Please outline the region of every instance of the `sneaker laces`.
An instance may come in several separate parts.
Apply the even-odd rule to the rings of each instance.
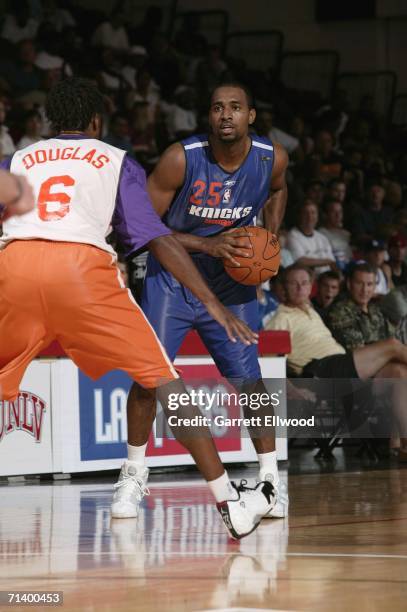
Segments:
[[[131,475],[127,474],[120,480],[114,484],[114,489],[118,490],[119,489],[124,487],[130,483],[128,482],[132,482],[133,486],[131,490],[125,488],[124,490],[128,494],[122,496],[130,498],[131,494],[135,492],[140,502],[140,500],[145,496],[150,496],[150,491],[144,481],[141,477],[135,475]]]

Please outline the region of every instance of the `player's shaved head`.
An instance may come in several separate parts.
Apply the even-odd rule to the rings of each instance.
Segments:
[[[96,84],[89,80],[77,77],[73,77],[58,81],[49,92],[46,103],[46,114],[54,129],[59,132],[64,131],[82,131],[86,130],[95,116],[102,114],[104,107],[103,97]]]
[[[253,96],[249,88],[244,84],[240,82],[231,80],[232,81],[227,81],[220,83],[212,89],[210,96],[210,104],[213,104],[215,101],[216,95],[219,90],[223,88],[232,88],[239,89],[243,91],[245,95],[249,109],[254,108],[254,101]]]

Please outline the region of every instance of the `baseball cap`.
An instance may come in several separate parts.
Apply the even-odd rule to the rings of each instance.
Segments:
[[[381,240],[373,239],[368,242],[365,247],[365,251],[367,252],[374,251],[381,251],[386,250],[386,246],[385,242]]]
[[[407,240],[402,234],[398,233],[393,235],[389,238],[388,245],[389,247],[393,247],[397,246],[402,248],[407,246]]]

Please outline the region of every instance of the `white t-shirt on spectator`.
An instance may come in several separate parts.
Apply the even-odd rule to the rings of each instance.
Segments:
[[[0,158],[5,157],[12,155],[15,151],[15,146],[13,141],[9,133],[7,126],[3,125],[0,128]]]
[[[268,136],[271,141],[276,142],[282,145],[286,150],[289,155],[298,148],[299,144],[299,140],[286,132],[274,126],[269,132]]]
[[[352,260],[353,254],[350,245],[350,232],[342,228],[333,229],[329,229],[322,227],[318,230],[329,240],[335,259],[340,262],[348,263]]]
[[[25,26],[21,28],[16,21],[14,15],[9,14],[6,15],[0,37],[5,39],[15,44],[19,43],[21,40],[30,39],[34,39],[36,36],[38,28],[38,23],[34,18],[29,18]]]
[[[307,236],[301,232],[298,228],[294,227],[287,233],[287,247],[290,251],[295,261],[303,257],[319,259],[329,259],[335,262],[335,259],[329,240],[322,234],[315,229],[312,236]],[[323,272],[329,270],[329,266],[321,266],[319,267],[313,268],[318,275]]]
[[[116,29],[108,22],[102,22],[96,29],[92,37],[92,45],[100,47],[108,47],[119,50],[128,50],[129,46],[129,42],[126,30],[123,26]]]

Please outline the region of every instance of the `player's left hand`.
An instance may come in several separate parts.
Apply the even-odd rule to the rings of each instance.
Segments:
[[[251,257],[251,244],[249,238],[254,235],[244,229],[231,229],[211,237],[206,237],[207,247],[208,247],[206,252],[213,257],[227,259],[234,265],[239,268],[240,264],[233,256],[246,257]]]
[[[239,340],[247,345],[256,344],[258,343],[258,334],[250,329],[242,320],[237,317],[217,300],[205,304],[206,307],[209,313],[225,330],[229,338],[232,342],[236,342]]]

